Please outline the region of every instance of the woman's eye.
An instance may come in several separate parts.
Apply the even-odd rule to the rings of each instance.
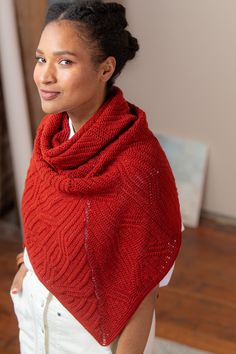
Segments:
[[[72,64],[72,61],[70,60],[66,60],[64,59],[60,61],[60,64],[64,65],[68,65]]]
[[[45,59],[41,57],[37,57],[37,55],[35,58],[38,63],[45,63]]]

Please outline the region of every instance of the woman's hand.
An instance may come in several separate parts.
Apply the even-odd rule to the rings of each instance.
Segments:
[[[25,276],[27,272],[27,269],[24,263],[22,263],[19,268],[19,269],[16,274],[13,280],[10,291],[14,294],[15,294],[21,291],[22,289],[22,283]]]

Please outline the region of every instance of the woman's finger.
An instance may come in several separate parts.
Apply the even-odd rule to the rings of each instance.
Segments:
[[[11,290],[10,290],[14,295],[22,290],[22,283],[25,276],[27,272],[27,269],[24,264],[22,264],[16,274],[14,278],[11,286]]]

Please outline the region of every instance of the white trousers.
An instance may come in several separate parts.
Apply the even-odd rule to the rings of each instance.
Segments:
[[[119,336],[108,346],[101,346],[94,338],[70,313],[45,287],[39,280],[33,271],[28,270],[22,284],[22,292],[15,294],[10,293],[13,303],[16,316],[18,321],[20,349],[20,354],[111,354],[115,354]],[[144,354],[151,354],[152,352],[155,334],[155,313],[154,311],[151,329],[145,349]]]

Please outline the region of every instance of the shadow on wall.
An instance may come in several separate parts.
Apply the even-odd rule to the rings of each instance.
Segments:
[[[15,197],[15,188],[14,184],[13,171],[12,160],[10,151],[9,140],[7,132],[7,127],[4,107],[2,91],[2,86],[0,82],[0,112],[1,116],[0,125],[0,217],[13,207],[14,207],[16,202]]]

